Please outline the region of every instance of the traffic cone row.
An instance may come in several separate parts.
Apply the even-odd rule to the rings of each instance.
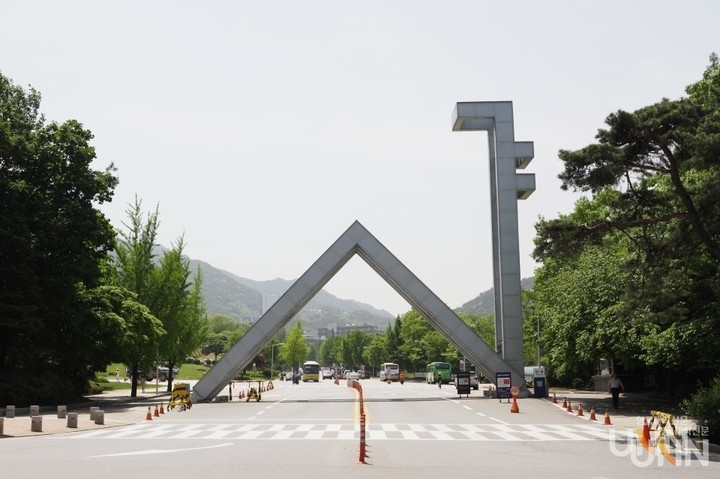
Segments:
[[[571,403],[567,398],[563,398],[562,407],[565,410],[570,413],[574,413],[571,404]],[[596,412],[593,406],[590,410],[590,415],[588,420],[593,421],[597,421]],[[579,404],[577,409],[576,416],[581,417],[585,417],[583,409],[582,404]],[[612,423],[606,408],[604,420],[604,425],[612,425]],[[552,403],[560,406],[557,402],[557,400],[554,393],[553,396]],[[645,434],[645,431],[642,432]],[[649,433],[647,436],[649,437]]]

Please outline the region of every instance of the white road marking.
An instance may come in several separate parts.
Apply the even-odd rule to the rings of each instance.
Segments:
[[[163,449],[145,450],[122,453],[109,454],[103,455],[90,456],[87,458],[117,457],[122,456],[142,455],[157,454],[163,454],[198,450],[211,449],[229,446],[234,443],[225,443],[218,445],[192,448],[176,449]]]

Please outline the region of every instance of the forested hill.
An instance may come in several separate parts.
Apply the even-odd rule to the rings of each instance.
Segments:
[[[455,309],[454,311],[483,316],[487,315],[494,316],[494,292],[492,288],[486,291],[481,293],[475,298],[465,303],[460,307]],[[521,279],[521,286],[523,290],[531,290],[533,286],[534,277]]]
[[[203,292],[209,315],[223,314],[239,321],[256,321],[261,315],[263,294],[278,295],[283,293],[293,284],[294,280],[277,279],[264,281],[258,281],[238,276],[199,260],[191,260],[191,271],[200,266],[203,276]],[[308,331],[332,325],[341,326],[352,324],[360,325],[371,324],[383,330],[396,319],[389,312],[375,308],[371,305],[348,299],[341,299],[325,291],[321,290],[297,316]],[[494,315],[493,289],[481,293],[475,298],[465,303],[454,311],[482,315]],[[532,288],[532,278],[527,278],[522,281],[523,290]]]
[[[277,279],[265,281],[258,281],[241,277],[198,260],[191,260],[191,271],[200,266],[203,276],[202,289],[209,315],[223,314],[239,321],[248,321],[253,322],[261,316],[263,294],[281,295],[293,284],[294,280]],[[321,289],[295,318],[301,321],[305,329],[312,332],[318,328],[327,327],[331,325],[342,326],[353,324],[360,325],[369,324],[377,326],[382,331],[396,318],[391,314],[370,305],[352,300],[341,299]]]

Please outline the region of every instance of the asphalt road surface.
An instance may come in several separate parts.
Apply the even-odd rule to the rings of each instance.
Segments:
[[[261,401],[237,400],[237,393],[247,390],[248,384],[235,384],[232,402],[195,404],[189,411],[170,411],[150,421],[144,419],[142,405],[124,410],[124,425],[66,433],[0,439],[0,478],[101,478],[105,479],[250,477],[255,478],[347,478],[412,479],[452,477],[491,478],[525,477],[534,478],[720,478],[720,464],[717,457],[688,443],[669,448],[662,443],[642,445],[635,422],[615,420],[612,426],[604,425],[601,413],[596,421],[570,413],[548,400],[518,399],[520,413],[512,413],[509,402],[481,396],[483,391],[472,391],[470,397],[459,397],[452,386],[437,387],[422,383],[388,384],[373,380],[361,380],[366,426],[364,455],[361,450],[359,393],[344,380],[337,384],[329,380],[316,383],[275,382],[274,389],[263,392]]]

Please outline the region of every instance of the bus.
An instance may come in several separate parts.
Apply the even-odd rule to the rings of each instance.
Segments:
[[[452,368],[450,363],[446,362],[431,362],[426,367],[426,382],[429,384],[436,384],[438,379],[438,375],[442,372],[442,382],[447,383],[451,382],[452,378]]]
[[[318,382],[320,381],[320,364],[315,361],[306,361],[303,365],[302,374],[302,378],[303,382],[313,381]]]
[[[400,369],[397,363],[386,362],[380,365],[379,377],[381,381],[395,381],[399,380]]]

